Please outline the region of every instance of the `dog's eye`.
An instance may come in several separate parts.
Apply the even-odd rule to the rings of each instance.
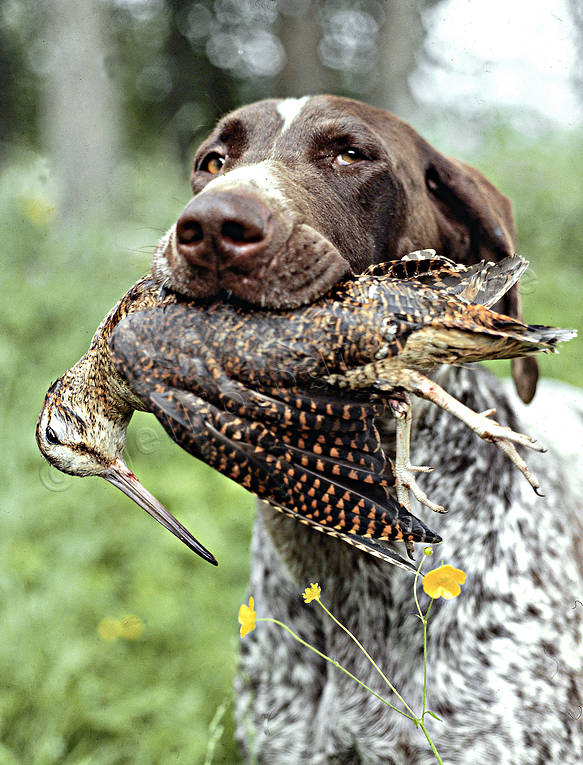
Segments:
[[[52,428],[51,427],[47,427],[45,433],[46,438],[49,443],[55,445],[61,444],[56,434]]]
[[[336,156],[335,159],[336,164],[343,166],[350,165],[355,163],[366,159],[363,153],[357,149],[353,148],[349,148],[344,151]]]
[[[216,152],[210,152],[202,161],[199,170],[215,175],[219,173],[225,164],[226,158]]]

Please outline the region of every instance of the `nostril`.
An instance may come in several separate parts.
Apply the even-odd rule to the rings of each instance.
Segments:
[[[229,239],[236,243],[246,243],[259,242],[264,238],[264,234],[262,230],[254,226],[245,226],[235,221],[225,221],[221,229],[221,235],[223,239]]]
[[[204,236],[202,227],[197,221],[189,221],[188,222],[184,222],[179,225],[177,233],[179,243],[186,245],[201,241]]]

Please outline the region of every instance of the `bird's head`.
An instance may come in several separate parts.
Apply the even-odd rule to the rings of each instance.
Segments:
[[[114,463],[120,459],[125,445],[127,427],[131,414],[113,410],[106,400],[99,401],[99,391],[84,383],[82,370],[74,367],[49,387],[37,424],[36,438],[40,450],[49,463],[61,471],[76,476],[89,476],[98,475],[106,478]]]
[[[108,386],[96,385],[82,360],[50,386],[37,421],[36,438],[40,451],[48,462],[61,471],[76,476],[100,476],[117,487],[202,558],[216,565],[215,557],[195,539],[138,480],[125,463],[123,457],[127,429],[133,410],[119,400]]]

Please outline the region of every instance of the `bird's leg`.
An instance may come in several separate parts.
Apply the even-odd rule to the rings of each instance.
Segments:
[[[396,456],[393,465],[397,497],[398,500],[410,513],[411,509],[409,491],[413,493],[418,502],[436,512],[446,512],[445,508],[432,502],[417,484],[415,473],[427,473],[433,471],[432,467],[412,465],[410,461],[410,437],[412,421],[412,412],[409,397],[405,393],[405,400],[390,398],[389,405],[396,421]]]
[[[412,370],[401,369],[391,375],[389,379],[379,381],[379,388],[384,384],[389,384],[394,389],[395,385],[401,386],[407,390],[430,401],[459,419],[481,438],[497,445],[525,477],[538,495],[540,484],[519,454],[512,442],[541,452],[546,451],[536,440],[526,435],[514,431],[487,417],[490,411],[481,414],[474,411],[449,394],[435,382],[416,371]]]

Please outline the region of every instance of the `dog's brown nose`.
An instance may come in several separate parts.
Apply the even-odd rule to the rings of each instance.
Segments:
[[[241,265],[246,262],[250,267],[257,256],[262,254],[268,246],[272,233],[271,212],[265,204],[255,197],[231,191],[202,193],[191,200],[178,219],[176,226],[176,241],[178,250],[191,265],[202,267],[208,266],[210,256],[217,254],[219,265],[222,259],[226,265]]]

